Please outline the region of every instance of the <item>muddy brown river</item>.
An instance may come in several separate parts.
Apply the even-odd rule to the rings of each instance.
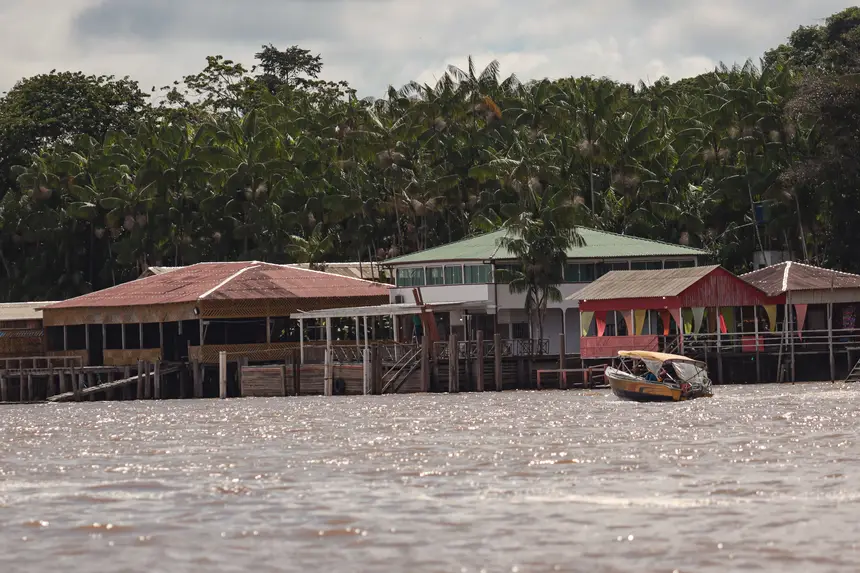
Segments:
[[[716,387],[714,399],[675,404],[622,403],[606,391],[561,391],[367,397],[216,400],[0,406],[0,572],[116,573],[247,572],[607,572],[860,571],[860,386],[818,384]]]

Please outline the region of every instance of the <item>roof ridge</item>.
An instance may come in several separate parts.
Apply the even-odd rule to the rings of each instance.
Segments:
[[[342,278],[376,285],[389,286],[384,283],[380,283],[376,281],[345,275],[336,274],[309,268],[299,267],[292,264],[262,263],[268,265],[277,266],[283,268],[290,268],[303,271],[339,277]]]
[[[254,269],[259,267],[254,260],[251,264],[239,270],[230,276],[225,279],[220,283],[214,287],[204,293],[197,298],[198,301],[202,300],[223,287],[235,278],[247,271]]]
[[[489,232],[471,235],[466,236],[460,239],[451,242],[436,246],[420,251],[399,255],[388,261],[383,261],[382,264],[386,264],[392,260],[396,260],[399,258],[409,256],[418,253],[425,253],[442,248],[447,247],[478,238],[505,231],[503,227]],[[498,250],[498,244],[495,249]]]
[[[578,226],[577,228],[585,229],[609,235],[630,239],[673,247],[678,247],[696,252],[700,254],[710,254],[710,252],[703,249],[700,249],[684,245],[676,244],[665,241],[630,235],[628,235],[621,233],[588,227]]]

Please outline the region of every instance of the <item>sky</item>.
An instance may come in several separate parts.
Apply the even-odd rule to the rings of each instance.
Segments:
[[[323,55],[325,79],[348,81],[362,96],[382,96],[389,85],[399,87],[412,80],[434,83],[450,63],[464,68],[470,54],[479,69],[498,59],[503,77],[513,73],[522,80],[588,75],[607,76],[620,81],[653,81],[664,75],[676,80],[711,69],[719,62],[733,63],[760,57],[764,51],[781,43],[797,26],[814,24],[851,4],[831,0],[486,0],[0,0],[0,91],[7,91],[20,78],[57,69],[132,77],[145,89],[165,85],[204,68],[206,55],[220,55],[250,65],[263,43],[283,48],[295,44]]]

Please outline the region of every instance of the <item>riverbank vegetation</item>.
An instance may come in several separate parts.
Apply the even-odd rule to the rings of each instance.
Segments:
[[[535,201],[556,204],[581,225],[708,249],[718,262],[737,272],[748,268],[756,250],[790,251],[796,259],[858,272],[860,264],[850,245],[860,243],[860,60],[860,8],[850,8],[815,26],[802,27],[756,62],[720,67],[694,78],[631,86],[600,77],[529,81],[502,75],[499,64],[451,70],[435,85],[409,84],[375,99],[361,99],[347,84],[319,80],[323,59],[300,48],[263,47],[251,69],[220,56],[209,57],[205,69],[149,96],[132,80],[57,71],[21,80],[0,102],[0,300],[20,300],[68,297],[135,278],[148,265],[182,265],[211,260],[257,259],[274,262],[377,261],[440,244],[514,220]]]

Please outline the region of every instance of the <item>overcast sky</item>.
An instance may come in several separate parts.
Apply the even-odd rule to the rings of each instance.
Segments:
[[[431,82],[451,63],[462,66],[470,53],[480,68],[498,58],[504,77],[515,72],[520,79],[585,75],[608,76],[621,81],[653,80],[664,74],[676,79],[700,73],[722,60],[729,63],[757,57],[780,42],[800,24],[814,24],[851,4],[835,0],[504,0],[0,0],[0,90],[6,90],[22,77],[56,69],[131,76],[147,89],[203,69],[205,56],[218,54],[250,64],[262,44],[271,42],[280,47],[296,44],[322,54],[326,79],[346,79],[364,96],[381,96],[389,83],[398,87],[412,79]]]

